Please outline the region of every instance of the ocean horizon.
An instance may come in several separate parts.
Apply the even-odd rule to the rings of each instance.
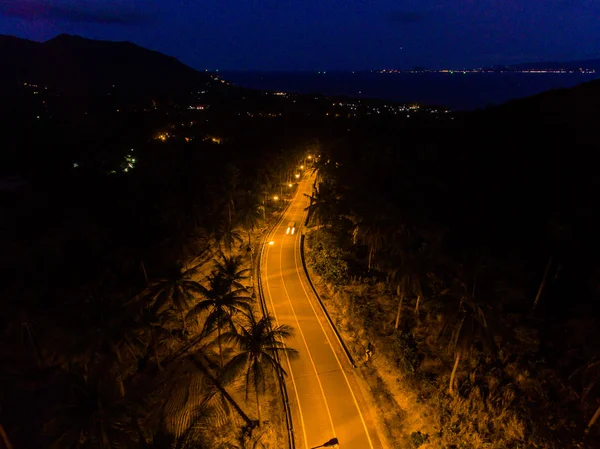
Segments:
[[[460,72],[448,73],[380,73],[369,71],[284,72],[234,71],[218,72],[221,77],[239,86],[256,89],[304,94],[318,94],[346,96],[360,98],[374,98],[392,101],[445,107],[454,110],[469,110],[502,104],[510,100],[535,95],[552,89],[569,88],[585,82],[600,78],[600,73],[589,74],[573,73],[560,74],[518,73],[464,73]]]

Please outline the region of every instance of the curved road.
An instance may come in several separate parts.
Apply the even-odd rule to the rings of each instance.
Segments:
[[[291,361],[282,358],[282,363],[288,374],[286,381],[293,419],[296,447],[302,449],[318,447],[333,438],[338,438],[340,449],[381,449],[381,443],[373,430],[372,419],[345,354],[311,289],[302,266],[300,252],[300,239],[306,214],[305,208],[310,200],[303,193],[311,193],[314,177],[305,175],[298,185],[297,191],[283,218],[270,236],[271,245],[267,244],[262,260],[261,273],[266,302],[277,324],[286,324],[295,328],[295,335],[286,342],[289,346],[299,351],[299,358]],[[286,230],[290,221],[296,221],[296,231],[294,235],[287,235]]]

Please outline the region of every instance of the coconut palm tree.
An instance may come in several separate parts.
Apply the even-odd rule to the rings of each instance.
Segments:
[[[140,313],[137,321],[142,328],[147,331],[149,337],[149,341],[146,345],[146,350],[145,354],[142,358],[142,366],[153,356],[159,370],[162,370],[161,359],[159,353],[159,348],[164,339],[171,335],[168,329],[173,321],[174,317],[173,309],[169,308],[159,307],[161,305],[155,302],[145,304]]]
[[[248,245],[247,250],[250,254],[251,258],[251,271],[250,275],[252,282],[252,271],[254,268],[253,252],[251,237],[254,230],[259,226],[261,219],[261,209],[264,213],[264,208],[257,196],[250,191],[246,191],[240,200],[237,211],[237,221],[243,226],[247,233],[248,241]]]
[[[128,362],[135,362],[141,355],[145,346],[142,327],[137,323],[134,311],[128,304],[123,304],[121,296],[112,296],[94,295],[85,302],[86,308],[79,313],[78,320],[69,319],[70,323],[65,323],[64,329],[68,330],[65,336],[73,343],[61,352],[69,358],[64,362],[77,365],[87,370],[95,366],[99,369],[109,370],[118,367],[128,366]],[[119,379],[126,371],[118,369]]]
[[[202,371],[206,376],[206,377],[214,386],[226,400],[236,411],[241,418],[246,422],[247,428],[252,429],[254,425],[253,421],[246,415],[239,405],[227,391],[222,384],[220,379],[212,373],[209,367],[210,365],[210,361],[206,355],[201,351],[197,351],[190,355],[190,359],[198,369]]]
[[[259,226],[262,216],[262,205],[260,199],[251,191],[246,191],[243,196],[240,197],[236,213],[237,222],[243,226],[247,233],[248,237],[248,246],[251,246],[251,233]]]
[[[216,329],[218,333],[219,359],[223,367],[223,362],[221,332],[225,326],[234,327],[233,316],[238,313],[250,313],[252,298],[248,296],[245,288],[237,288],[233,289],[233,281],[221,272],[215,271],[210,276],[208,280],[209,287],[199,286],[199,292],[204,299],[197,303],[188,313],[188,318],[195,319],[202,313],[207,311],[208,313],[204,323],[203,335],[207,335]]]
[[[215,272],[220,273],[225,276],[225,278],[231,281],[232,286],[242,290],[246,288],[241,282],[249,278],[250,268],[241,268],[243,265],[243,259],[240,255],[234,256],[228,256],[221,252],[220,255],[220,260],[215,258],[214,263]]]
[[[361,220],[355,229],[353,236],[354,238],[354,242],[360,242],[367,246],[368,254],[367,268],[370,272],[376,253],[386,246],[387,236],[390,234],[388,224],[382,219],[372,217],[365,220]]]
[[[131,445],[138,439],[134,428],[134,423],[143,407],[126,401],[122,387],[109,372],[91,372],[87,375],[74,375],[68,382],[66,394],[61,405],[45,425],[45,432],[50,438],[49,449],[85,449],[89,448],[110,449]]]
[[[194,301],[198,295],[201,295],[203,291],[201,284],[191,278],[197,272],[197,267],[183,271],[180,265],[177,265],[168,276],[152,282],[144,292],[142,296],[148,298],[155,304],[156,310],[159,310],[168,305],[180,314],[183,329],[185,329],[185,313]]]
[[[590,395],[590,394],[600,382],[600,357],[595,356],[590,359],[581,367],[576,370],[570,377],[571,378],[578,376],[581,380],[582,391],[581,398],[582,403],[586,401]],[[588,435],[592,427],[600,417],[600,407],[599,405],[585,427],[585,434]]]
[[[330,183],[322,182],[317,185],[315,184],[312,195],[305,194],[310,200],[309,205],[304,209],[308,211],[307,223],[313,220],[319,226],[328,226],[337,215],[338,210],[338,201],[333,187]]]
[[[257,449],[266,448],[262,440],[265,434],[265,430],[259,433],[255,432],[251,433],[245,431],[241,431],[236,435],[229,439],[229,441],[222,442],[216,449]]]
[[[460,300],[457,312],[450,315],[448,325],[443,327],[443,331],[449,328],[450,332],[449,350],[454,354],[455,360],[450,379],[448,391],[453,394],[454,391],[455,377],[460,360],[477,345],[485,352],[494,352],[496,348],[494,337],[500,330],[500,326],[497,321],[476,302],[473,297],[465,295]]]
[[[266,385],[266,379],[269,373],[286,375],[285,371],[278,360],[278,354],[285,354],[290,357],[295,357],[298,353],[295,349],[289,348],[284,341],[293,334],[292,328],[286,325],[281,325],[273,329],[271,325],[273,320],[267,315],[257,321],[253,313],[248,313],[247,318],[247,326],[240,326],[238,331],[229,332],[224,335],[224,340],[235,345],[240,352],[231,359],[225,368],[224,373],[227,380],[235,378],[243,374],[246,380],[246,400],[248,397],[250,389],[254,389],[256,402],[259,427],[261,422],[260,409],[260,394],[264,393]]]
[[[234,228],[233,223],[226,219],[221,222],[221,223],[215,232],[215,240],[219,243],[220,247],[224,248],[228,253],[231,253],[233,248],[242,243],[243,241],[241,234]]]
[[[240,180],[240,170],[232,164],[228,164],[225,168],[223,190],[226,199],[227,215],[227,222],[232,223],[236,206],[236,199],[238,192],[238,188]]]
[[[160,394],[164,399],[148,423],[154,427],[163,428],[180,441],[185,438],[190,442],[199,436],[199,425],[211,423],[220,426],[229,423],[230,408],[226,400],[219,392],[213,382],[203,370],[199,370],[191,355],[170,365],[161,380]]]

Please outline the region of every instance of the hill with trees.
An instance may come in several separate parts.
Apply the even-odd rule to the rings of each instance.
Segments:
[[[23,83],[35,84],[49,87],[60,95],[69,96],[128,95],[132,96],[170,94],[181,91],[186,92],[214,85],[214,75],[197,71],[180,62],[176,58],[143,48],[131,43],[94,40],[72,35],[62,34],[42,43],[0,35],[0,63],[2,87],[3,92]]]
[[[376,401],[371,402],[389,437],[401,447],[487,448],[595,448],[599,440],[600,394],[598,383],[600,288],[598,179],[596,165],[599,81],[551,92],[473,113],[450,113],[372,114],[366,102],[348,109],[326,97],[284,96],[235,89],[207,74],[190,71],[175,60],[128,44],[96,42],[64,35],[42,44],[2,36],[0,51],[7,59],[2,74],[26,99],[3,120],[2,172],[24,178],[0,189],[0,384],[0,424],[16,447],[93,448],[240,447],[260,441],[278,447],[277,422],[255,429],[262,415],[283,419],[276,400],[265,395],[265,385],[248,377],[248,366],[261,358],[247,343],[260,341],[260,354],[266,354],[292,330],[273,327],[259,317],[248,272],[260,234],[281,209],[272,194],[284,197],[292,176],[310,147],[318,172],[309,208],[307,261],[357,361],[370,349],[373,356],[357,369]],[[182,92],[213,83],[209,97]],[[269,363],[261,367],[269,383],[280,368]],[[121,74],[118,66],[128,58],[140,64]],[[52,56],[62,61],[57,70],[47,66]],[[141,101],[128,96],[128,85]],[[146,74],[144,85],[132,86]],[[60,67],[69,67],[62,80]]]
[[[358,358],[372,347],[373,356],[361,372],[380,399],[373,403],[386,423],[389,438],[404,441],[405,447],[541,447],[546,448],[599,447],[600,394],[597,369],[600,352],[597,318],[600,311],[599,218],[595,123],[600,119],[598,81],[567,90],[550,92],[483,111],[455,116],[453,120],[410,124],[388,128],[354,127],[345,136],[323,148],[318,169],[318,181],[311,202],[308,258],[314,274],[319,276],[327,305],[337,312],[338,322]]]

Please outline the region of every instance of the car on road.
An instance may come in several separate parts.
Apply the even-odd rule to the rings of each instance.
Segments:
[[[286,232],[286,234],[291,234],[291,235],[295,234],[296,222],[293,221],[289,223]]]

